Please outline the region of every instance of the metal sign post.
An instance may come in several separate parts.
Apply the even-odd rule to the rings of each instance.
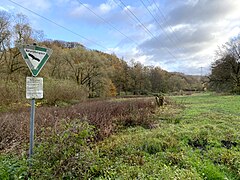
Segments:
[[[34,128],[35,110],[35,99],[42,99],[43,97],[43,78],[35,77],[27,77],[26,80],[26,97],[27,99],[31,99],[31,104],[30,121],[30,144],[29,153],[29,157],[30,159],[33,153],[34,139]]]
[[[43,78],[38,78],[36,77],[39,73],[49,58],[52,53],[51,49],[38,46],[35,44],[31,45],[20,45],[19,47],[20,53],[21,51],[22,56],[30,70],[33,76],[34,77],[27,77],[26,80],[26,97],[27,99],[31,99],[31,103],[30,122],[30,140],[29,155],[29,159],[31,159],[32,154],[33,154],[34,140],[34,129],[35,109],[35,99],[42,99],[43,97]],[[31,166],[31,161],[30,164]]]
[[[30,159],[33,153],[34,139],[34,127],[35,111],[35,101],[34,97],[31,101],[31,107],[30,122],[30,144],[29,153],[29,157]]]

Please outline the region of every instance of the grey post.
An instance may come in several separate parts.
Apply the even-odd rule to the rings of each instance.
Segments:
[[[30,123],[30,142],[29,155],[29,159],[30,159],[33,153],[34,139],[34,126],[35,110],[35,100],[34,97],[31,101],[31,108]]]

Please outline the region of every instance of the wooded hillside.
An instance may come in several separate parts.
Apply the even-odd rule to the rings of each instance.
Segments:
[[[0,101],[4,103],[21,102],[25,95],[25,77],[31,75],[22,57],[18,48],[18,44],[31,44],[36,43],[40,46],[47,47],[53,49],[53,53],[48,62],[43,69],[39,76],[45,77],[45,98],[50,104],[62,99],[66,100],[81,99],[84,97],[106,97],[120,95],[146,95],[154,93],[160,93],[173,92],[183,90],[201,90],[200,78],[189,76],[179,73],[171,73],[164,70],[161,67],[145,66],[136,60],[124,60],[118,57],[114,54],[109,54],[96,50],[86,48],[83,44],[76,42],[68,42],[57,40],[45,39],[43,32],[32,28],[27,17],[22,14],[13,15],[4,11],[0,11],[0,30],[1,34],[0,41],[0,67],[1,83],[0,87],[1,93]]]

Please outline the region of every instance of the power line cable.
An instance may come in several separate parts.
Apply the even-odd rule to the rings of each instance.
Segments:
[[[128,14],[125,10],[125,6],[121,6],[123,5],[121,4],[115,0],[113,0],[115,4],[116,4],[121,8],[122,8],[125,13],[135,22],[138,24],[139,22],[134,18]]]
[[[141,26],[148,34],[149,36],[150,34],[150,37],[155,39],[158,40],[158,38],[156,38],[153,34],[140,20],[127,6],[122,0],[119,0],[119,1],[124,7],[125,8],[129,11],[134,18],[138,21],[138,24],[139,22]],[[176,60],[177,60],[177,59],[169,49],[170,48],[164,47],[168,53],[169,54]]]
[[[103,21],[103,22],[107,24],[112,28],[118,32],[123,36],[127,38],[129,40],[135,43],[135,45],[139,46],[138,45],[138,43],[131,38],[129,37],[114,26],[109,22],[96,13],[90,8],[83,3],[79,0],[77,0],[80,4],[92,13],[97,17]]]
[[[181,42],[180,38],[178,37],[176,33],[172,28],[170,24],[169,24],[165,15],[164,14],[164,13],[156,2],[155,0],[152,0],[153,3],[159,12],[160,12],[161,16],[161,17],[157,14],[159,13],[155,13],[155,14],[163,23],[165,22],[167,26],[167,29],[170,34],[172,34],[172,37],[175,37],[173,38],[175,41],[177,46],[176,46],[179,50],[184,52],[185,50],[185,48],[180,46],[180,44],[176,42]],[[151,0],[147,0],[150,6],[151,5],[153,4],[149,1]]]
[[[149,35],[154,38],[155,37],[152,33],[150,30],[149,32],[149,30],[140,20],[126,5],[122,0],[119,0],[121,3],[131,14],[138,22]]]
[[[180,40],[176,34],[176,33],[168,23],[167,19],[163,12],[157,4],[155,0],[152,0],[154,4],[160,13],[162,17],[161,20],[162,18],[164,22],[165,21],[168,25],[168,29],[169,28],[171,32],[174,36],[177,41],[181,41]],[[151,4],[149,0],[147,0],[150,4]],[[157,16],[159,17],[158,13]]]
[[[179,51],[185,51],[183,47],[182,48],[178,42],[181,42],[177,36],[176,37],[176,33],[168,23],[166,18],[161,10],[156,3],[155,0],[153,0],[153,2],[154,4],[161,13],[161,15],[164,17],[160,17],[157,12],[156,14],[155,12],[155,14],[158,18],[162,20],[163,24],[165,21],[167,25],[166,28],[167,26],[166,30],[164,30],[165,28],[164,29],[162,25],[161,27],[161,24],[159,20],[158,19],[158,23],[162,29],[165,33],[168,38],[169,36],[171,40],[175,47],[174,49],[178,50]],[[151,0],[147,0],[150,6],[153,4],[149,1]],[[154,16],[152,12],[151,14]],[[170,35],[167,34],[169,33]],[[156,17],[155,19],[157,19]]]
[[[75,32],[70,29],[59,24],[50,19],[47,18],[29,9],[11,0],[7,0],[18,6],[38,16],[51,23],[54,24],[59,27],[69,32],[70,32],[75,35],[81,37],[81,38],[90,42],[93,44],[94,44],[108,51],[109,51],[109,49],[102,45],[98,43],[83,36],[78,33]]]
[[[123,11],[136,23],[139,24],[139,22],[133,17],[132,16],[129,12],[130,11],[125,11],[125,6],[124,6],[115,0],[113,0],[115,4],[116,4],[121,8],[122,8]],[[142,29],[145,31],[146,31],[144,28]]]
[[[152,12],[148,9],[147,5],[142,1],[144,0],[140,0],[143,5],[145,8],[147,10],[154,20],[160,27],[167,38],[168,39],[173,43],[175,43],[173,39],[169,36],[162,26],[160,22],[156,19]]]

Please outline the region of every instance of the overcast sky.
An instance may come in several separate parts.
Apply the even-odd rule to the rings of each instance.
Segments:
[[[79,42],[88,48],[116,54],[119,57],[129,62],[133,59],[146,65],[159,66],[163,69],[172,72],[181,72],[187,74],[200,74],[202,69],[203,74],[208,74],[210,65],[214,60],[215,52],[218,46],[228,41],[232,37],[237,36],[240,32],[240,5],[239,0],[133,0],[48,0],[12,0],[0,0],[0,10],[16,13],[20,12],[28,16],[32,27],[37,30],[43,30],[45,34],[45,38]],[[17,5],[18,4],[44,17],[43,18]],[[44,19],[46,18],[64,27],[64,29]],[[66,28],[71,30],[72,32],[66,30]]]

